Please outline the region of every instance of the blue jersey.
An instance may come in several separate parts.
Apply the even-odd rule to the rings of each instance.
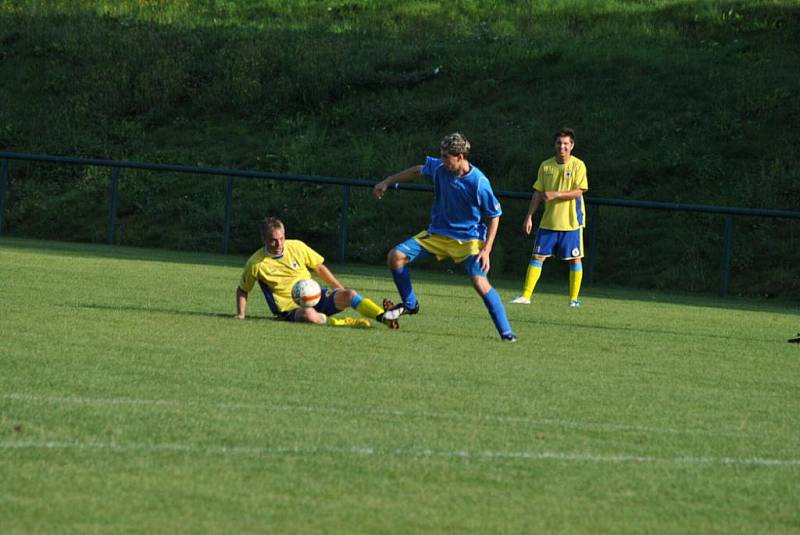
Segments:
[[[461,241],[476,240],[486,240],[486,226],[482,219],[498,217],[502,214],[501,206],[493,191],[490,183],[486,176],[472,165],[468,173],[460,177],[453,174],[444,166],[438,158],[427,157],[421,173],[432,178],[435,194],[431,220],[428,230],[431,234],[443,235]]]

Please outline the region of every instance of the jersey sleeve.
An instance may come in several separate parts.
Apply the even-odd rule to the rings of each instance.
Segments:
[[[588,183],[587,172],[585,164],[582,162],[576,171],[575,184],[575,189],[580,189],[586,191],[588,190]]]
[[[248,262],[243,271],[239,284],[239,288],[246,293],[250,293],[250,292],[255,284],[257,278],[256,274],[257,272],[256,265],[250,262]]]
[[[430,177],[434,177],[436,169],[442,164],[438,158],[430,157],[426,157],[426,160],[421,171],[422,175]]]
[[[492,218],[502,216],[502,211],[501,204],[495,195],[488,179],[482,178],[479,183],[478,194],[481,211],[484,217]]]
[[[308,269],[313,270],[317,268],[320,265],[324,263],[324,257],[307,245],[301,241],[303,252],[303,262]]]
[[[544,162],[539,167],[537,173],[537,177],[535,182],[532,188],[537,191],[544,192],[545,191],[544,182],[543,184],[544,178]]]

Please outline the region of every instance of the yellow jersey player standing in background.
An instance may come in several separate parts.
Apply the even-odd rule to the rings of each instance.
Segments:
[[[261,235],[265,245],[250,257],[246,264],[236,291],[236,319],[245,320],[248,296],[255,284],[259,284],[270,310],[276,319],[293,322],[305,322],[338,326],[370,327],[368,318],[372,318],[394,329],[399,327],[397,319],[403,312],[402,306],[386,312],[369,298],[363,297],[354,290],[345,288],[324,264],[324,258],[301,240],[286,240],[284,224],[278,218],[268,217],[261,224]],[[297,281],[311,278],[310,269],[330,287],[323,287],[321,300],[313,307],[301,308],[293,300],[291,294],[293,286]],[[350,306],[366,318],[336,318],[330,317]]]
[[[572,155],[575,143],[574,130],[564,127],[554,135],[555,156],[540,164],[529,208],[523,222],[523,231],[529,235],[533,225],[533,216],[541,203],[545,203],[544,213],[535,237],[532,255],[526,274],[522,293],[510,302],[516,304],[529,304],[542,270],[543,263],[549,257],[555,254],[570,263],[569,292],[569,306],[575,308],[580,307],[581,303],[578,298],[582,279],[583,229],[586,223],[585,206],[583,195],[588,189],[586,166],[583,161]]]

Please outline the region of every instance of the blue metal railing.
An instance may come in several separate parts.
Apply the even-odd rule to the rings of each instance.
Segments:
[[[227,254],[229,249],[232,211],[232,197],[235,178],[249,178],[336,185],[342,186],[342,205],[340,219],[338,260],[343,263],[347,255],[347,219],[351,187],[373,187],[375,183],[371,181],[336,177],[283,174],[223,168],[214,168],[117,160],[41,155],[0,151],[0,236],[3,231],[3,221],[9,181],[9,160],[16,160],[88,166],[107,167],[112,169],[109,185],[109,208],[107,222],[107,242],[112,245],[115,240],[117,214],[118,184],[123,169],[137,169],[158,172],[172,172],[227,177],[222,245],[222,252]],[[620,207],[715,214],[724,215],[723,245],[720,295],[727,295],[730,284],[730,271],[733,247],[734,216],[742,216],[793,219],[800,219],[800,212],[795,211],[735,208],[689,204],[586,197],[590,224],[587,230],[587,263],[586,282],[591,283],[596,258],[601,206]],[[412,183],[395,184],[395,189],[433,192],[432,186]],[[497,197],[528,200],[530,193],[495,190]]]

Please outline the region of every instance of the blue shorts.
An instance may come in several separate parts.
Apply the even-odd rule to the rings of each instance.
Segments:
[[[334,297],[337,289],[332,289],[322,288],[322,296],[320,300],[313,308],[318,312],[330,316],[342,311],[335,306]],[[299,307],[297,307],[280,313],[275,317],[280,320],[292,322],[296,321],[295,314]]]
[[[534,243],[532,256],[539,256],[548,257],[558,254],[561,259],[566,260],[578,259],[583,257],[583,228],[569,231],[559,231],[541,228],[537,231]]]
[[[409,239],[395,246],[395,249],[407,256],[409,264],[418,259],[426,259],[435,255],[425,249],[416,238],[409,238]],[[466,272],[471,276],[476,276],[487,277],[487,272],[483,271],[477,259],[477,255],[475,254],[466,257],[463,261]]]

